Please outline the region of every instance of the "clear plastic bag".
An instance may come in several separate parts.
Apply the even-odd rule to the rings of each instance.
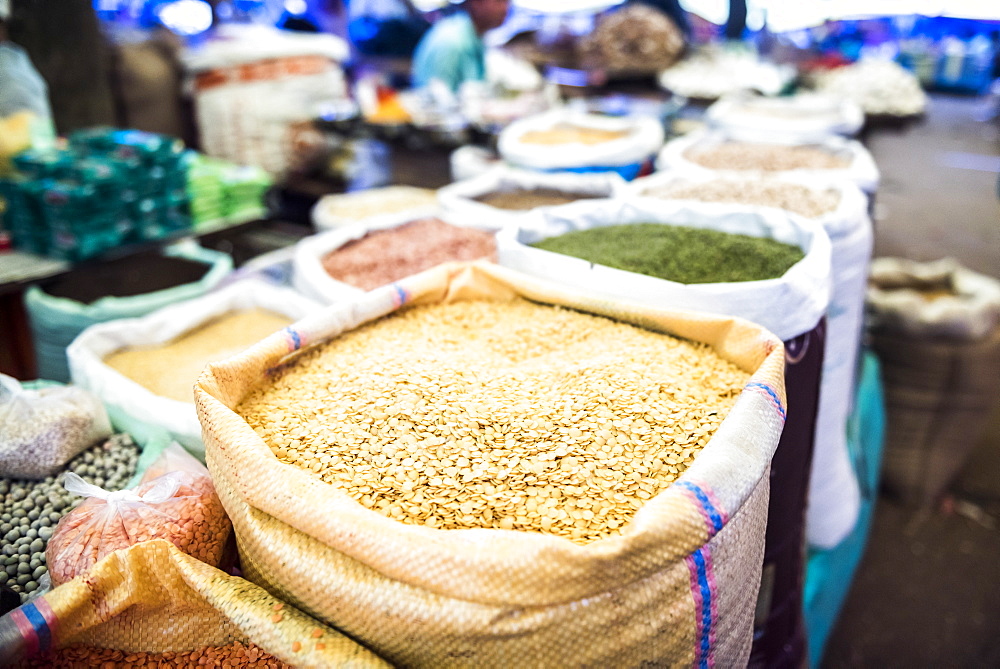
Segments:
[[[66,473],[64,481],[65,489],[89,499],[61,520],[46,548],[47,565],[54,585],[59,585],[87,571],[102,558],[116,550],[154,539],[165,539],[189,555],[215,567],[221,564],[232,527],[218,497],[207,469],[178,445],[173,443],[149,468],[138,485],[126,490],[111,492],[87,483],[74,473]]]
[[[97,398],[81,388],[52,383],[36,388],[27,388],[11,377],[0,374],[0,476],[8,478],[31,479],[42,479],[58,471],[70,460],[89,446],[111,435],[111,426],[105,409]]]

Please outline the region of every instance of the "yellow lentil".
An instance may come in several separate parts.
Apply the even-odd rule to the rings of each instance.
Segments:
[[[128,348],[114,352],[104,359],[104,363],[157,395],[185,402],[193,402],[193,386],[207,364],[233,356],[292,322],[290,318],[259,309],[229,313],[202,325],[164,345]]]
[[[297,466],[344,490],[364,506],[401,522],[443,529],[494,528],[544,532],[584,543],[619,532],[639,507],[677,479],[712,436],[750,376],[714,353],[709,347],[604,318],[518,300],[510,302],[472,301],[409,308],[350,332],[308,352],[248,396],[237,409],[281,461]]]

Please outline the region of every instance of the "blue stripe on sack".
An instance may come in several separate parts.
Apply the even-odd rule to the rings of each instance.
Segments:
[[[301,339],[299,334],[291,327],[286,327],[285,331],[291,338],[294,346],[294,350],[298,350],[301,346]]]
[[[771,398],[777,407],[780,414],[784,420],[786,417],[786,412],[777,394],[774,389],[765,384],[758,382],[749,382],[746,387],[749,388],[751,387],[763,389]]]
[[[21,607],[22,612],[33,627],[38,637],[39,652],[47,652],[51,647],[52,641],[51,632],[47,622],[42,614],[33,603],[28,603]]]
[[[406,302],[408,297],[406,291],[402,287],[395,283],[392,283],[393,287],[396,292],[399,302],[398,306],[403,306]]]
[[[704,509],[712,523],[712,527],[716,533],[720,531],[724,525],[723,519],[721,515],[712,503],[707,494],[697,485],[689,481],[682,480],[674,484],[692,492]]]
[[[704,549],[700,549],[691,555],[695,564],[698,584],[702,599],[700,615],[702,632],[700,642],[700,648],[698,666],[704,669],[709,669],[710,635],[712,620],[711,612],[712,598],[712,593],[708,582]]]

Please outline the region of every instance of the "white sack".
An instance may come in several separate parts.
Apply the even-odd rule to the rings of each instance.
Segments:
[[[844,156],[850,161],[847,167],[840,169],[802,169],[783,171],[758,171],[714,170],[695,163],[683,155],[691,147],[704,147],[729,141],[729,135],[721,131],[698,131],[667,142],[657,157],[656,168],[662,171],[679,171],[689,176],[706,175],[716,175],[726,177],[754,176],[761,177],[785,177],[811,180],[817,183],[835,183],[839,181],[850,181],[867,194],[876,193],[880,179],[880,174],[872,156],[860,142],[839,137],[828,137],[824,141],[808,143]]]
[[[513,165],[538,170],[551,170],[598,167],[616,167],[640,163],[652,156],[664,145],[664,130],[660,120],[651,116],[611,117],[583,113],[579,111],[562,108],[516,121],[501,131],[498,140],[498,150],[502,158]],[[628,135],[618,139],[591,145],[576,143],[546,144],[526,143],[520,140],[526,133],[547,130],[561,123],[565,123],[609,131],[628,131]]]
[[[438,202],[442,210],[444,221],[458,225],[473,221],[499,229],[523,216],[528,210],[509,210],[495,207],[479,202],[475,198],[494,192],[527,189],[548,189],[600,198],[613,198],[624,194],[626,182],[617,174],[612,172],[587,174],[565,173],[549,173],[500,167],[480,176],[451,184],[438,191]]]
[[[708,108],[705,117],[710,126],[724,130],[731,138],[746,141],[768,141],[798,143],[821,142],[832,135],[855,136],[864,124],[864,113],[859,105],[849,100],[812,93],[804,93],[791,96],[766,97],[744,93],[723,96]]]
[[[92,393],[103,401],[116,426],[145,436],[162,430],[199,458],[204,460],[204,448],[193,400],[185,402],[157,395],[103,363],[108,355],[127,347],[162,345],[215,318],[230,312],[260,308],[298,320],[321,306],[291,290],[255,280],[248,280],[233,284],[214,293],[166,307],[142,317],[117,320],[90,326],[77,337],[67,350],[73,382]]]
[[[823,226],[831,241],[832,292],[827,313],[827,338],[824,356],[815,448],[812,467],[812,481],[807,519],[807,534],[811,545],[827,548],[837,545],[854,526],[839,499],[841,493],[851,490],[836,476],[831,476],[829,472],[842,472],[842,454],[847,452],[846,424],[853,408],[855,382],[865,313],[865,292],[873,245],[873,227],[867,212],[867,197],[850,182],[820,183],[806,179],[782,178],[778,180],[802,185],[817,190],[833,189],[839,193],[840,200],[836,210],[812,219]],[[659,172],[630,184],[630,190],[637,195],[678,182],[711,182],[716,176],[701,174],[692,178],[679,172]],[[747,178],[727,174],[725,178]],[[674,200],[679,203],[692,201]]]
[[[297,243],[293,261],[293,285],[301,294],[324,304],[333,304],[344,300],[355,299],[367,291],[332,278],[323,265],[323,259],[332,252],[351,242],[362,238],[370,232],[395,228],[420,219],[432,217],[441,217],[442,213],[439,207],[435,206],[389,214],[373,216],[356,223],[305,238]],[[490,231],[497,230],[489,221],[445,221],[452,225]]]

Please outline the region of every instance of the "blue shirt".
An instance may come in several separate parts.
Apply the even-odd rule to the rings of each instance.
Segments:
[[[476,31],[470,17],[463,11],[438,22],[424,35],[414,54],[412,79],[415,87],[427,86],[433,78],[441,80],[453,91],[457,92],[464,81],[479,81],[485,79],[485,51],[483,43]]]

